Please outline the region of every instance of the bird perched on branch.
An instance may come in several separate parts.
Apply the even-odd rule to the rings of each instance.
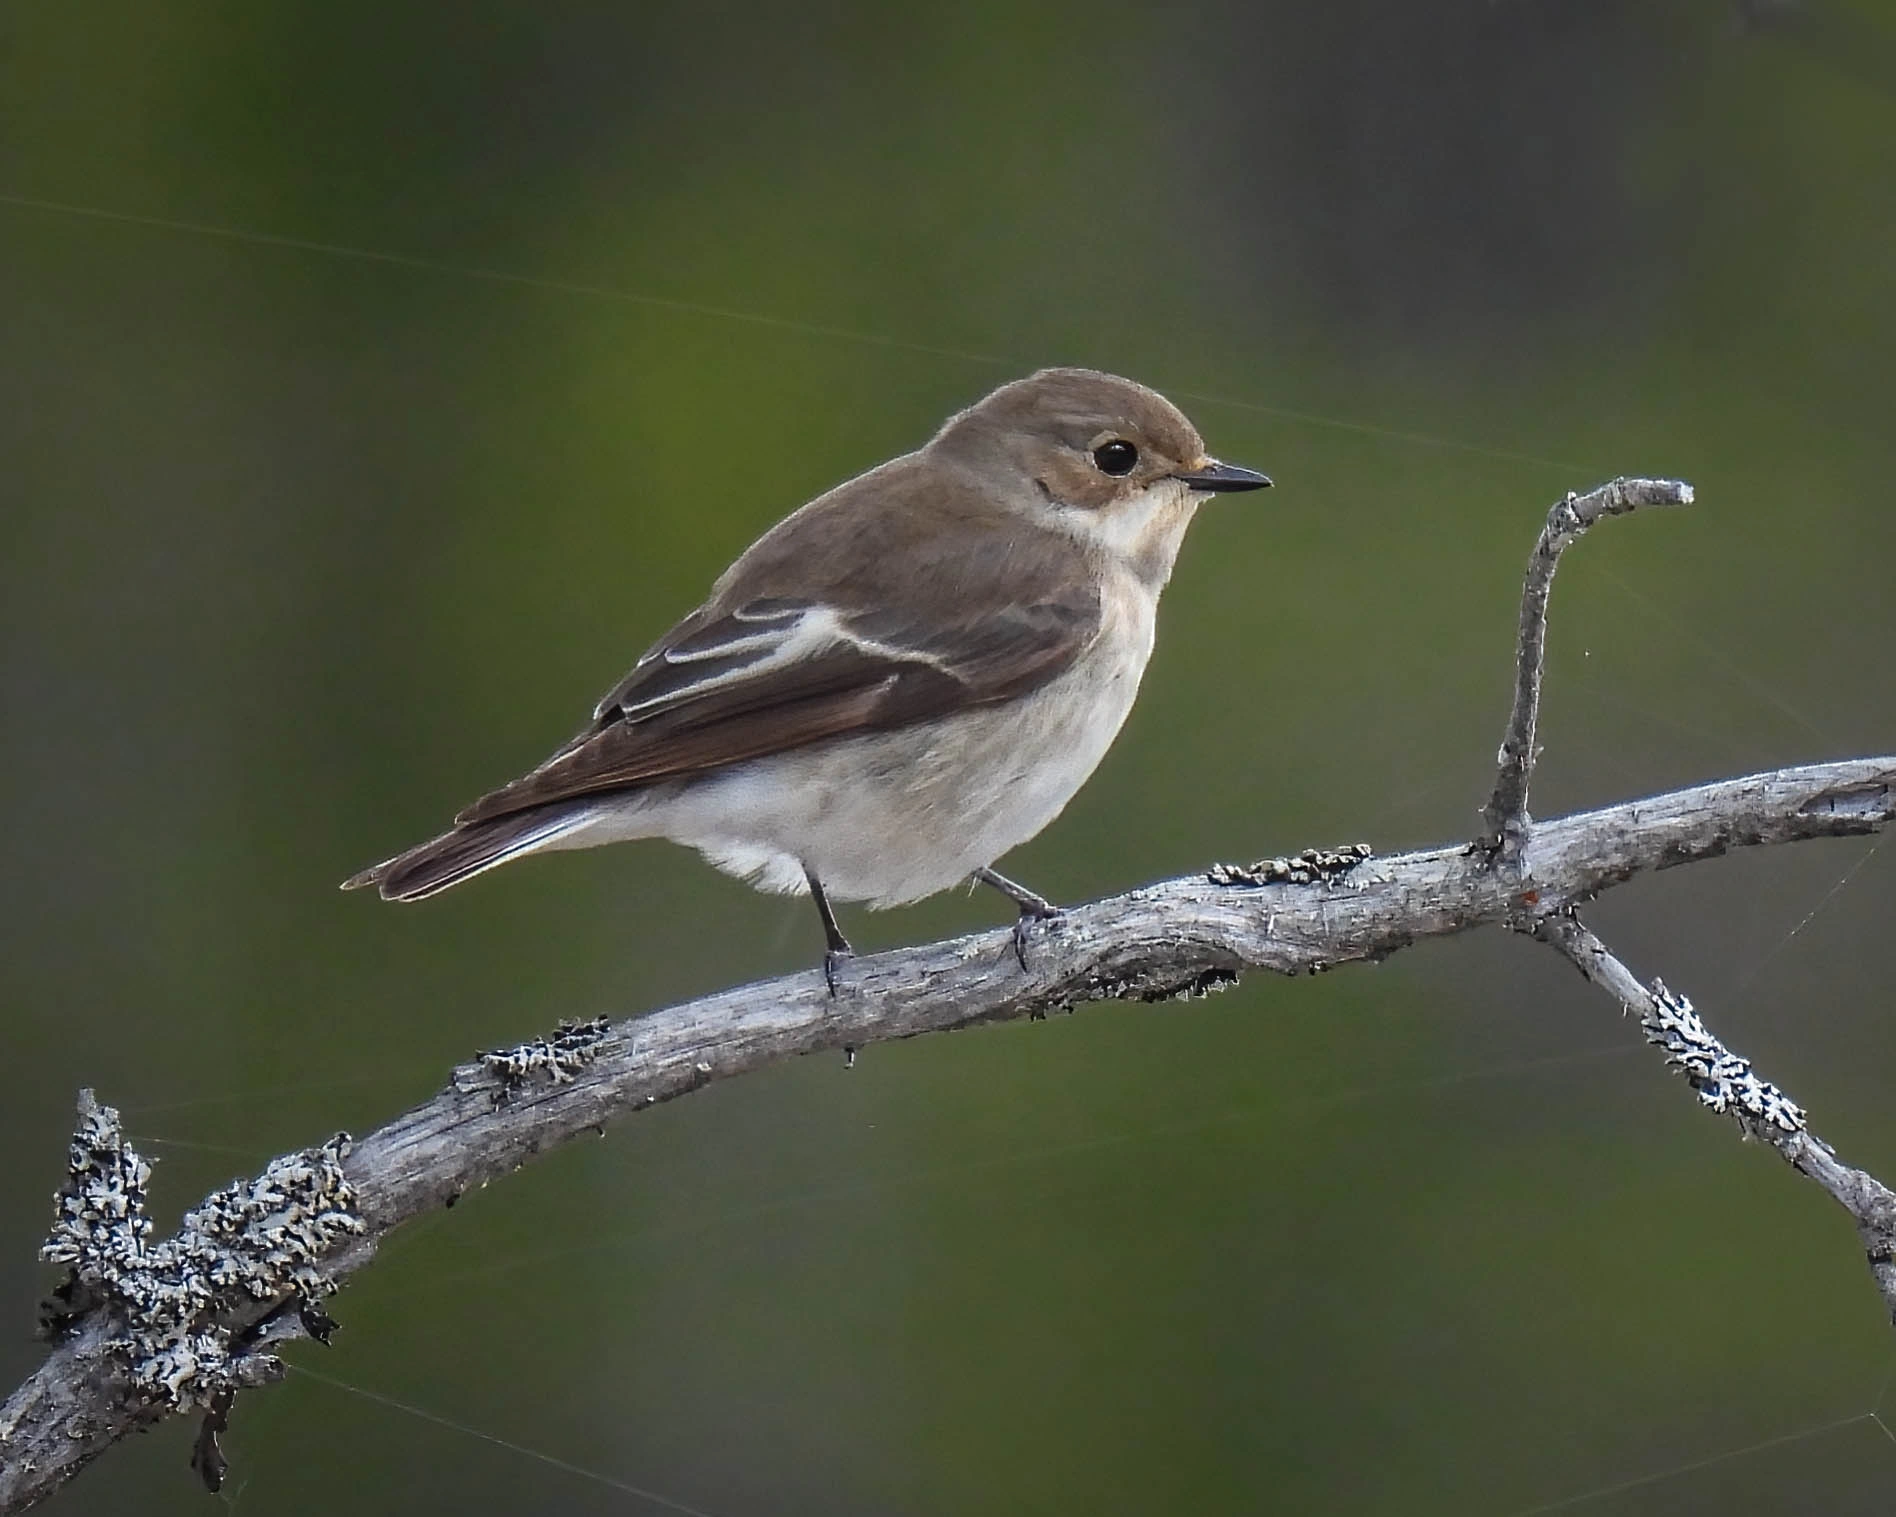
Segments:
[[[766,892],[811,894],[823,919],[829,989],[849,948],[830,901],[904,905],[972,878],[1003,891],[1019,909],[1014,944],[1024,966],[1030,924],[1058,913],[1045,899],[993,871],[994,861],[1050,824],[1096,767],[1126,719],[1153,646],[1156,606],[1194,512],[1209,493],[1260,489],[1268,477],[1209,458],[1191,421],[1155,391],[1106,373],[1054,368],[1003,386],[947,422],[929,443],[821,495],[766,532],[718,580],[708,600],[665,634],[597,705],[590,724],[537,768],[466,807],[449,831],[352,877],[343,888],[376,886],[384,899],[417,901],[522,855],[650,837],[671,838]]]

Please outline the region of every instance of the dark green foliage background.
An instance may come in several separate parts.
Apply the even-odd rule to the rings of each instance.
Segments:
[[[158,1155],[165,1215],[280,1149],[380,1121],[438,1086],[452,1061],[575,1014],[625,1013],[814,961],[808,905],[757,897],[662,844],[526,864],[415,910],[339,895],[333,884],[540,756],[753,534],[814,492],[924,438],[950,409],[1043,362],[1095,363],[1168,389],[1226,457],[1269,470],[1280,488],[1205,512],[1173,582],[1145,695],[1119,745],[1062,820],[1007,867],[1067,901],[1228,859],[1363,838],[1386,850],[1468,835],[1501,729],[1520,567],[1548,501],[1618,471],[1690,477],[1699,507],[1610,525],[1575,553],[1556,593],[1542,813],[1752,768],[1896,748],[1890,355],[1896,344],[1896,17],[1877,4],[1536,0],[1182,7],[170,3],[0,10],[0,194],[375,251],[387,261],[0,203],[0,782],[10,803],[0,887],[0,1381],[28,1371],[41,1237],[77,1086],[93,1084]],[[709,1513],[1513,1513],[1711,1461],[1562,1508],[1595,1514],[1887,1512],[1896,1502],[1890,1333],[1844,1218],[1764,1151],[1740,1146],[1552,954],[1488,933],[1306,983],[1256,979],[1205,1004],[1120,1008],[778,1068],[642,1117],[405,1233],[336,1304],[344,1332],[291,1360],[421,1413],[304,1376],[240,1404],[230,1440],[238,1511],[659,1511],[612,1479]],[[1618,891],[1594,918],[1636,968],[1681,987],[1859,1163],[1896,1178],[1895,859],[1834,843],[1722,861]],[[57,1512],[203,1513],[179,1424],[116,1451],[55,1503]],[[953,897],[848,924],[872,948],[998,923],[993,901]]]

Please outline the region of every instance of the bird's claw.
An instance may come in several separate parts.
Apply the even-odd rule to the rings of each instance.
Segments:
[[[823,973],[830,996],[833,1000],[837,995],[837,972],[840,967],[854,956],[852,949],[828,949],[823,956]]]
[[[1027,953],[1028,940],[1037,924],[1058,922],[1064,914],[1060,909],[1049,906],[1043,910],[1023,909],[1018,916],[1012,932],[1012,943],[1018,964],[1023,973],[1028,970]]]

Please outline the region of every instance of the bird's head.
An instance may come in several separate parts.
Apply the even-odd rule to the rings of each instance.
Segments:
[[[987,490],[1016,510],[1120,559],[1156,585],[1168,576],[1186,525],[1206,494],[1263,488],[1272,482],[1256,471],[1222,463],[1206,454],[1200,434],[1186,416],[1160,394],[1131,381],[1088,369],[1055,367],[1003,386],[946,423],[929,448],[974,475]]]

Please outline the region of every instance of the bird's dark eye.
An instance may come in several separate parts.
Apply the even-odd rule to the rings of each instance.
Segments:
[[[1094,462],[1101,471],[1110,476],[1121,477],[1130,473],[1138,462],[1138,451],[1133,443],[1120,439],[1115,439],[1099,445],[1093,452]]]

